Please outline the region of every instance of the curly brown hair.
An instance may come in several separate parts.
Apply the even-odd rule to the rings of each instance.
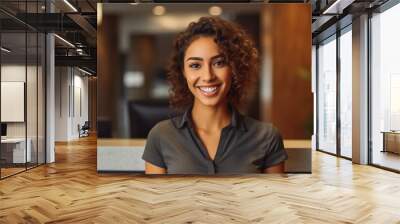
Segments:
[[[228,101],[235,106],[240,106],[244,98],[249,91],[257,76],[258,68],[258,52],[254,45],[254,43],[244,30],[236,24],[229,22],[218,17],[202,17],[196,22],[191,22],[185,31],[179,33],[174,43],[172,56],[167,71],[167,78],[170,85],[170,105],[177,110],[182,110],[193,104],[194,98],[187,85],[187,82],[183,74],[185,52],[189,45],[196,39],[200,37],[213,37],[216,44],[219,46],[221,53],[230,67],[232,74],[232,84],[228,94]]]

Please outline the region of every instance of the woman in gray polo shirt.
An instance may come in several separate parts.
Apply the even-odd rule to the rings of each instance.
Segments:
[[[243,101],[244,97],[249,90],[257,74],[258,62],[258,53],[253,43],[244,30],[235,24],[216,17],[202,17],[196,22],[192,22],[185,31],[181,32],[175,40],[173,56],[168,71],[168,79],[171,85],[170,103],[176,109],[184,111],[182,115],[160,122],[150,131],[142,158],[146,161],[146,174],[204,174],[265,173],[278,173],[283,172],[283,161],[287,159],[287,155],[284,149],[282,138],[277,129],[270,124],[264,123],[242,115],[236,109]]]

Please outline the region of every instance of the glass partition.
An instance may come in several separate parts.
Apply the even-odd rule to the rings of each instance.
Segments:
[[[27,87],[26,82],[27,72],[26,59],[27,61],[26,46],[26,32],[14,32],[4,33],[1,34],[1,46],[2,48],[1,57],[1,120],[3,128],[1,144],[2,178],[26,170],[26,161],[30,162],[31,151],[29,151],[29,146],[30,142],[27,143],[26,107],[26,93]]]
[[[39,165],[45,163],[45,106],[45,92],[46,94],[45,87],[46,89],[45,80],[45,68],[46,62],[45,64],[46,56],[45,47],[46,41],[44,33],[38,33],[38,61],[37,68],[38,72],[37,77],[37,103],[38,101],[37,110],[37,127],[38,131],[37,136],[37,161]]]
[[[372,61],[371,84],[371,131],[372,149],[371,154],[372,164],[396,170],[400,170],[400,65],[399,61],[400,43],[400,31],[397,24],[400,20],[400,3],[391,8],[381,13],[373,15],[371,19],[371,29],[372,53],[371,57]]]
[[[37,165],[37,153],[38,143],[37,138],[38,126],[37,121],[38,123],[38,107],[37,97],[38,90],[37,86],[38,72],[37,61],[38,63],[37,50],[37,46],[38,36],[36,32],[28,32],[27,35],[27,84],[27,96],[26,100],[27,108],[26,106],[27,114],[27,150],[30,151],[30,157],[27,164],[28,168],[32,167]]]
[[[318,65],[318,91],[317,95],[318,105],[318,149],[327,152],[336,154],[336,83],[336,36],[333,36],[320,44],[317,51],[318,57],[317,61]]]
[[[45,162],[45,61],[46,57],[45,46],[45,35],[35,28],[28,25],[15,18],[14,15],[23,16],[25,12],[32,13],[43,13],[43,9],[44,1],[11,1],[5,2],[1,1],[0,7],[11,13],[5,13],[0,10],[0,42],[1,50],[0,65],[1,97],[0,101],[1,119],[0,169],[0,178],[4,178],[36,166]]]
[[[352,156],[352,35],[351,26],[350,26],[344,30],[339,39],[340,43],[340,103],[340,155],[349,158],[353,157]]]

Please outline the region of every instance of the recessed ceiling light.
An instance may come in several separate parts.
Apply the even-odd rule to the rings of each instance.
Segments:
[[[166,11],[165,7],[163,6],[155,6],[152,11],[153,11],[153,14],[159,16],[164,15]]]
[[[73,48],[75,48],[75,45],[74,45],[70,42],[60,36],[56,34],[53,35],[58,38],[60,40],[69,46]]]
[[[329,14],[342,14],[344,9],[353,3],[356,0],[335,0],[329,7],[324,10],[322,14],[326,15]]]
[[[67,0],[63,0],[65,4],[67,4],[73,11],[78,12],[78,10]]]
[[[85,74],[89,75],[89,76],[93,75],[93,74],[79,67],[77,67],[78,69],[79,70]]]
[[[209,14],[214,16],[218,16],[221,15],[222,11],[221,7],[217,6],[213,6],[209,8]]]
[[[4,47],[1,47],[1,49],[0,47],[1,51],[3,51],[7,53],[10,53],[12,51]]]

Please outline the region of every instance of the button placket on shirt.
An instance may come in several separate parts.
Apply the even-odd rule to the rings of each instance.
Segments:
[[[221,154],[222,156],[224,152],[224,148],[223,148],[225,144],[227,131],[229,130],[229,127],[224,127],[221,131],[221,133],[219,141],[217,148],[216,154],[213,161],[209,158],[213,166],[213,170],[215,174],[216,173],[218,172],[218,162],[220,158]]]
[[[217,148],[217,151],[214,160],[211,159],[209,155],[207,150],[201,141],[197,134],[191,126],[189,129],[192,137],[195,143],[201,153],[202,153],[203,157],[206,161],[207,168],[208,174],[214,174],[218,172],[217,169],[217,161],[219,157],[219,156],[223,154],[221,147],[223,147],[225,140],[226,131],[228,130],[227,127],[223,128],[221,132],[221,134]]]
[[[194,142],[203,159],[205,160],[207,168],[207,173],[210,174],[215,174],[214,165],[210,159],[207,151],[203,145],[200,139],[197,134],[193,128],[194,127],[189,127],[188,129],[191,136],[191,138]]]

